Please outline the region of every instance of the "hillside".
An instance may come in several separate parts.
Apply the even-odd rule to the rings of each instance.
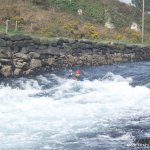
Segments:
[[[14,0],[0,0],[0,32],[5,33],[5,22],[6,18],[10,18],[11,22],[11,28],[9,32],[10,33],[14,34],[18,33],[22,33],[31,34],[35,36],[50,37],[59,37],[59,36],[75,38],[82,38],[106,40],[110,40],[130,42],[140,42],[141,38],[141,33],[129,29],[133,21],[140,25],[141,23],[141,12],[133,7],[120,2],[117,0],[72,0]],[[150,40],[149,30],[150,16],[146,15],[146,25],[145,23],[146,33],[145,39],[148,43]],[[110,21],[115,27],[115,29],[109,29],[104,26],[107,21]],[[15,27],[15,23],[16,19],[18,22],[18,31],[16,32],[14,31]],[[77,13],[78,9],[82,10],[82,16]]]

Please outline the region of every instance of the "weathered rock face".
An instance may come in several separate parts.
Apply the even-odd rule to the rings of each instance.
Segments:
[[[33,69],[34,69],[42,67],[42,64],[41,60],[36,59],[32,59],[30,64],[30,68]]]
[[[34,39],[29,36],[20,35],[10,36],[4,35],[0,35],[0,75],[7,77],[10,76],[28,75],[33,73],[37,71],[50,71],[54,69],[58,69],[63,67],[74,66],[83,66],[100,65],[116,63],[123,62],[129,62],[145,60],[150,60],[150,47],[149,47],[127,46],[123,44],[110,44],[112,45],[96,43],[90,41],[80,40],[59,39],[47,40]]]
[[[14,71],[14,75],[17,76],[21,74],[22,70],[18,68],[17,67]]]
[[[52,65],[54,63],[55,59],[53,58],[48,58],[47,63],[49,64],[47,65]]]
[[[32,59],[40,58],[40,54],[39,54],[35,52],[30,52],[29,54]]]
[[[30,60],[30,55],[28,54],[21,53],[17,53],[13,55],[15,56],[13,57],[20,58],[26,61]]]
[[[11,76],[13,72],[12,71],[12,67],[10,66],[3,66],[1,69],[1,73],[6,77]]]

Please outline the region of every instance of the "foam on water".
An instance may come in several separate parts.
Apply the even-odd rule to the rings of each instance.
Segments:
[[[108,73],[101,78],[90,81],[89,80],[77,81],[70,79],[64,79],[54,75],[43,76],[41,75],[34,79],[30,79],[26,80],[23,78],[17,80],[15,85],[19,85],[19,88],[15,87],[0,85],[0,138],[1,140],[0,149],[57,149],[61,150],[70,149],[95,149],[99,147],[103,148],[110,149],[109,145],[120,148],[123,144],[127,144],[133,140],[133,136],[132,132],[126,130],[126,126],[132,125],[136,125],[137,121],[133,119],[150,115],[150,89],[145,86],[131,86],[132,78],[124,78],[119,75],[115,75],[111,73]],[[52,79],[58,82],[49,88],[42,88],[46,85],[53,84]]]

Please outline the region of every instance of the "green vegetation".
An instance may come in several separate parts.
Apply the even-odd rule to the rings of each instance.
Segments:
[[[74,13],[76,16],[77,14],[78,9],[82,9],[83,10],[83,14],[82,19],[88,19],[88,20],[103,24],[110,18],[111,18],[112,23],[114,23],[116,27],[120,28],[121,27],[125,27],[130,26],[133,20],[135,20],[140,24],[141,17],[141,13],[139,9],[132,6],[127,5],[124,3],[119,2],[116,0],[73,0],[43,0],[45,1],[37,0],[33,0],[34,2],[34,4],[38,4],[38,5],[47,7],[52,6],[53,6],[64,11],[64,10],[69,13]],[[149,4],[150,1],[149,0],[145,0],[145,4]],[[136,1],[142,1],[140,0],[134,0],[135,2],[133,3],[136,3]]]
[[[91,0],[87,2],[87,0],[47,0],[50,5],[53,6],[54,6],[63,10],[65,10],[71,13],[72,13],[76,14],[79,9],[82,9],[84,14],[83,13],[83,18],[93,20],[97,21],[95,22],[104,23],[105,21],[105,17],[104,13],[105,13],[104,9],[103,2],[102,0]]]
[[[16,0],[15,4],[13,0],[0,0],[1,5],[0,6],[0,12],[1,16],[0,21],[0,32],[5,32],[5,21],[8,17],[11,21],[11,29],[9,33],[15,34],[22,34],[20,33],[32,34],[33,36],[50,37],[58,37],[60,36],[74,38],[84,38],[96,40],[117,41],[140,43],[141,41],[141,32],[137,32],[130,29],[132,22],[135,22],[141,25],[141,13],[140,9],[133,6],[127,5],[116,0],[24,0]],[[146,14],[145,17],[145,41],[148,42],[150,41],[150,15]],[[115,29],[107,29],[104,25],[108,20],[115,25]],[[15,24],[16,20],[18,23],[18,29],[17,33],[15,31]],[[82,9],[82,16],[77,13],[79,9]]]
[[[143,1],[143,0],[132,0],[132,3],[136,5],[135,6],[138,8],[136,9],[142,9]],[[150,11],[150,0],[144,0],[145,3],[145,11]]]

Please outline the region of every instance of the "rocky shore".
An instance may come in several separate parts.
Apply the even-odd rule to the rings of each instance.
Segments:
[[[150,47],[146,47],[130,46],[122,44],[102,44],[85,40],[72,40],[60,38],[58,39],[39,39],[24,35],[18,35],[10,36],[2,34],[0,37],[0,76],[8,77],[9,76],[14,76],[27,75],[42,71],[43,72],[50,71],[64,67],[64,68],[72,66],[91,66],[109,64],[122,62],[126,62],[141,61],[150,60]]]

